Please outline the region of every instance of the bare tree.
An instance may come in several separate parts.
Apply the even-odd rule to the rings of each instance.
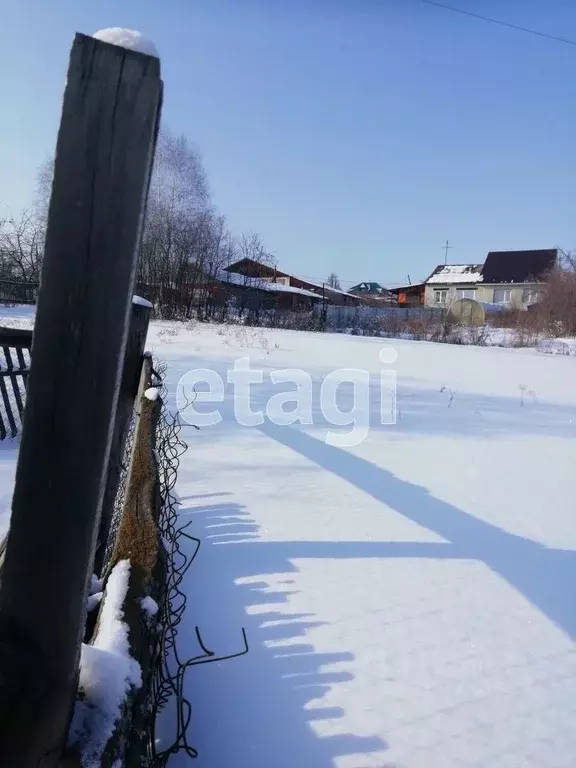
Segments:
[[[160,134],[151,183],[139,274],[140,287],[153,300],[161,314],[172,317],[189,317],[195,312],[206,313],[210,307],[217,284],[217,276],[223,267],[233,259],[235,249],[226,228],[224,218],[217,215],[211,206],[207,181],[199,153],[183,136],[175,137],[166,131]]]
[[[543,289],[538,308],[538,315],[548,331],[555,335],[565,335],[572,336],[576,335],[576,270],[557,268],[551,272]]]
[[[185,218],[205,210],[209,204],[209,190],[200,152],[183,136],[175,136],[166,129],[162,129],[158,139],[149,197],[148,207],[160,206],[169,215],[180,215]]]
[[[576,272],[576,251],[567,251],[558,247],[558,266],[562,271]]]
[[[151,181],[139,262],[138,289],[150,298],[162,316],[187,318],[196,313],[205,317],[224,301],[220,281],[223,267],[240,258],[246,257],[270,266],[275,264],[274,256],[264,247],[260,235],[252,232],[234,238],[227,229],[224,217],[216,213],[211,204],[208,184],[200,153],[184,136],[176,136],[164,128],[159,135]],[[10,217],[0,223],[0,279],[38,282],[40,272],[54,169],[54,158],[48,158],[38,169],[36,190],[32,207],[18,218]]]
[[[330,287],[341,291],[341,286],[339,278],[337,274],[333,272],[329,274],[329,275],[325,283]]]
[[[237,255],[238,259],[248,259],[270,267],[276,266],[276,259],[274,255],[266,249],[259,234],[254,232],[244,233],[243,231],[237,240]]]
[[[2,279],[26,282],[39,282],[44,243],[44,229],[39,223],[33,211],[25,211],[18,217],[10,216],[0,224],[0,272]]]
[[[39,280],[43,254],[46,226],[53,174],[54,161],[50,158],[38,168],[36,189],[32,206],[24,210],[17,216],[10,214],[0,222],[0,277],[5,280],[37,283]]]
[[[45,230],[48,217],[48,212],[51,194],[54,171],[54,157],[49,157],[38,167],[36,178],[36,187],[32,210],[36,217],[41,228]]]

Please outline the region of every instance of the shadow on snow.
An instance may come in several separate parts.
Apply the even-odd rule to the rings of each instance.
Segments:
[[[200,624],[206,642],[210,645],[212,635],[218,639],[217,655],[232,653],[241,646],[240,627],[246,628],[250,649],[248,655],[229,661],[196,667],[190,678],[189,687],[193,708],[191,742],[199,748],[199,765],[224,765],[228,768],[269,768],[273,765],[282,768],[331,768],[338,756],[379,752],[388,746],[379,738],[337,733],[320,737],[311,726],[313,722],[323,720],[338,721],[345,713],[340,707],[313,706],[332,685],[352,680],[345,664],[355,659],[349,651],[337,648],[331,653],[318,653],[306,640],[307,631],[323,624],[312,614],[286,612],[286,603],[295,592],[290,575],[298,570],[290,561],[289,543],[285,553],[281,542],[269,543],[258,540],[258,527],[242,506],[232,502],[193,505],[203,497],[184,499],[180,513],[182,521],[191,516],[194,531],[203,541],[198,557],[188,575],[184,589],[188,597],[190,620]],[[182,657],[195,655],[192,632],[183,628],[180,641]]]

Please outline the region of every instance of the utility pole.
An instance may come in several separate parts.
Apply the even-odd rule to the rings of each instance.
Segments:
[[[443,248],[445,251],[445,259],[444,264],[447,265],[448,251],[451,247],[449,244],[449,243],[448,239],[443,247]]]

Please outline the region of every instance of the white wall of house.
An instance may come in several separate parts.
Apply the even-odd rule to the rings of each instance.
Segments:
[[[532,304],[536,303],[538,299],[538,294],[542,287],[540,284],[495,284],[478,286],[478,301],[497,304],[502,304],[511,308],[522,309],[526,309]]]
[[[542,285],[537,284],[497,284],[491,285],[478,283],[479,284],[433,284],[425,286],[425,306],[434,307],[448,307],[455,301],[462,298],[471,298],[483,303],[500,304],[514,308],[524,309],[537,301],[538,292]]]
[[[430,284],[425,286],[425,293],[424,300],[425,306],[432,307],[448,307],[456,300],[462,298],[471,298],[480,300],[477,295],[476,288],[478,286],[471,284]]]

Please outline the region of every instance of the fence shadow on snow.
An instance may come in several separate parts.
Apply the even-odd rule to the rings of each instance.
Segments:
[[[308,766],[330,768],[339,756],[381,752],[388,747],[380,737],[364,737],[351,734],[318,735],[312,725],[323,720],[336,721],[345,714],[340,707],[323,707],[313,703],[331,687],[354,679],[345,666],[355,658],[347,649],[335,648],[329,653],[319,653],[305,640],[307,631],[323,624],[312,614],[286,611],[292,595],[296,594],[294,575],[299,569],[290,561],[293,555],[289,544],[261,541],[257,524],[243,506],[232,501],[219,501],[193,496],[183,501],[179,517],[192,520],[192,528],[202,540],[201,550],[184,589],[196,611],[208,615],[203,622],[224,646],[219,652],[234,651],[238,643],[238,626],[245,626],[250,642],[250,654],[235,661],[233,671],[225,665],[211,665],[209,670],[197,668],[190,686],[194,713],[191,728],[192,739],[207,764],[218,762],[231,768],[249,765],[253,768]],[[197,651],[189,630],[180,634],[183,652],[191,656]],[[223,707],[221,702],[227,699],[236,701],[233,707]],[[191,644],[186,646],[185,635]]]
[[[268,436],[343,479],[410,520],[442,537],[449,543],[421,545],[422,556],[475,559],[481,561],[503,578],[571,638],[576,638],[576,618],[571,591],[566,587],[576,582],[576,553],[571,550],[556,549],[508,532],[432,495],[427,489],[399,478],[392,473],[350,452],[327,444],[301,430],[267,425],[260,429]],[[408,556],[400,547],[388,542],[389,551],[387,556]],[[412,545],[414,557],[419,547]],[[337,552],[340,543],[332,549]]]

